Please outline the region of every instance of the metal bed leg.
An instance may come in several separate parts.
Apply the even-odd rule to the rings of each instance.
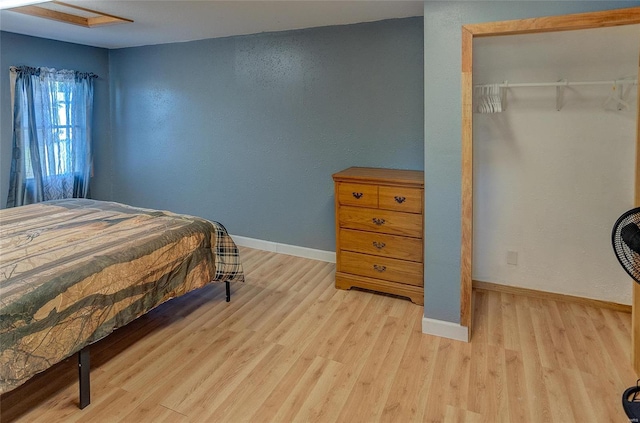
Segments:
[[[83,409],[90,404],[90,362],[89,347],[85,347],[78,352],[79,380],[79,408]]]
[[[230,289],[230,285],[229,281],[226,281],[226,302],[230,302],[230,294],[231,296]]]

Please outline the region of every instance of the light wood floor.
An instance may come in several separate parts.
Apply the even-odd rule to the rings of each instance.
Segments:
[[[272,421],[367,422],[629,422],[621,408],[621,392],[637,379],[629,363],[631,315],[608,310],[484,291],[475,291],[473,342],[465,343],[421,334],[422,307],[405,300],[365,292],[334,289],[334,264],[241,248],[247,279],[246,284],[233,286],[231,303],[224,302],[224,284],[211,286],[166,303],[92,346],[92,404],[82,411],[77,408],[77,371],[74,357],[31,379],[28,383],[0,398],[1,422],[214,422]]]

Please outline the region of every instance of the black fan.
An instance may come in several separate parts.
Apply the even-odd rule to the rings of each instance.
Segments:
[[[640,284],[640,206],[625,213],[618,219],[613,228],[612,235],[612,244],[617,258],[624,269],[636,282]],[[631,421],[640,421],[640,379],[635,386],[629,388],[623,393],[622,402],[625,412]]]
[[[612,233],[612,243],[617,258],[624,269],[640,285],[640,207],[628,211],[621,216],[615,224]]]

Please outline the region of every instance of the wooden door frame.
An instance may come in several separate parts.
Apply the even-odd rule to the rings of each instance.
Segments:
[[[460,324],[468,328],[470,337],[472,321],[472,261],[473,239],[473,107],[472,103],[473,83],[473,38],[481,37],[552,32],[640,24],[640,7],[575,14],[506,21],[464,25],[462,29],[462,64],[461,68],[462,100],[462,115],[461,194],[461,279]],[[632,359],[635,371],[640,374],[640,286],[634,283],[632,322]],[[638,106],[636,148],[635,202],[640,207],[640,108]],[[638,93],[640,99],[640,85],[638,85]]]

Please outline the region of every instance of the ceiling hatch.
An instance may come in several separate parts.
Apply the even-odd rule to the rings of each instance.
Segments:
[[[133,20],[112,15],[59,1],[52,1],[32,5],[22,6],[9,9],[8,10],[34,16],[89,28],[94,27],[122,23],[131,23]]]

